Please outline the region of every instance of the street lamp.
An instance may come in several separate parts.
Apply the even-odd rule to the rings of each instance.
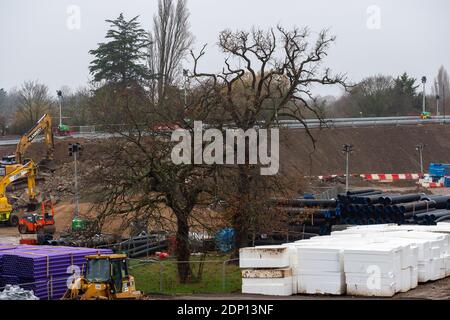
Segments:
[[[426,91],[426,87],[427,79],[424,75],[422,78],[423,90],[423,114],[425,114],[426,110],[426,95],[425,97]]]
[[[416,150],[419,152],[420,160],[421,173],[422,175],[424,174],[423,159],[423,153],[425,146],[423,143],[416,145]]]
[[[345,155],[346,153],[346,192],[350,191],[349,190],[349,157],[350,155],[353,151],[353,145],[349,145],[347,144],[343,146],[343,150],[342,151]]]
[[[187,107],[187,89],[189,78],[189,70],[187,69],[183,69],[183,75],[185,79],[184,84],[184,100],[185,110]]]
[[[57,90],[57,94],[59,103],[59,128],[62,128],[62,92],[61,90]]]
[[[439,104],[440,96],[438,95],[436,95],[436,115],[439,116],[440,116],[439,108]]]
[[[82,153],[82,146],[78,143],[70,143],[69,146],[68,153],[70,157],[74,156],[74,177],[75,197],[75,209],[74,218],[78,218],[79,214],[79,201],[78,182],[77,161],[77,157],[78,153],[81,157]]]
[[[443,104],[443,109],[444,123],[445,125],[446,117],[446,98],[445,85],[444,83],[442,88]]]

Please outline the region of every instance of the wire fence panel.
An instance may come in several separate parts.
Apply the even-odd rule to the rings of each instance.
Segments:
[[[131,259],[130,264],[130,272],[135,278],[138,289],[146,293],[152,294],[172,294],[213,293],[239,292],[241,288],[241,275],[240,270],[237,264],[237,259],[227,260],[222,259],[212,260],[200,260],[185,262],[180,262],[173,260],[157,261],[159,260],[141,260]],[[190,268],[190,275],[187,283],[180,283],[178,272],[178,265],[182,263],[188,263]]]

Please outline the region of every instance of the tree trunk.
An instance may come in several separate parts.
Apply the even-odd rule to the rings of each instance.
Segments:
[[[180,283],[184,284],[190,279],[191,271],[189,261],[190,257],[189,236],[189,228],[187,216],[183,214],[177,214],[177,246],[176,251],[177,257],[177,261],[182,261],[178,263],[178,272]]]
[[[251,213],[249,205],[250,183],[250,178],[247,166],[241,166],[239,168],[238,187],[237,185],[238,193],[238,203],[236,212],[233,219],[233,225],[235,232],[235,250],[232,258],[239,258],[239,249],[248,246],[249,224],[249,217]]]

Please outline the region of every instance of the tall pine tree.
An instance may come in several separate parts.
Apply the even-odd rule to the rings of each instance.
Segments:
[[[97,49],[88,51],[96,58],[91,62],[89,69],[96,82],[100,82],[104,81],[109,84],[129,85],[130,84],[141,84],[146,80],[150,78],[150,76],[146,63],[148,56],[149,39],[148,32],[141,28],[140,24],[137,20],[139,16],[137,16],[128,21],[124,17],[122,12],[116,20],[105,20],[112,25],[106,35],[107,42],[99,44]]]

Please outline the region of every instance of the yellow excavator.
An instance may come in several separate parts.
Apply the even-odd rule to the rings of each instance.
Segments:
[[[54,139],[52,129],[52,119],[50,115],[44,114],[38,121],[36,124],[29,132],[22,136],[16,148],[15,154],[3,157],[0,163],[0,176],[5,176],[9,174],[15,170],[15,169],[20,168],[23,163],[27,162],[24,158],[25,152],[37,136],[44,132],[44,141],[47,147],[47,151],[46,160],[50,161],[53,160],[54,144]]]
[[[65,300],[97,300],[138,299],[142,298],[142,293],[136,290],[135,282],[133,276],[129,275],[128,271],[127,256],[123,254],[108,254],[104,255],[91,255],[86,257],[86,273],[78,278],[74,278],[71,284],[62,299]]]
[[[36,202],[35,181],[36,171],[36,167],[33,161],[30,161],[24,165],[17,165],[14,170],[5,176],[0,178],[0,223],[5,223],[11,226],[17,226],[19,222],[19,217],[13,214],[12,213],[13,209],[6,196],[6,189],[8,185],[17,180],[23,177],[27,176],[28,188],[29,203],[35,206]]]

